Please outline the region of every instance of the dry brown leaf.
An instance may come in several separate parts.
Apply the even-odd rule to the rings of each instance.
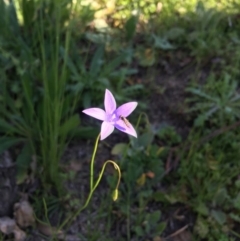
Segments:
[[[26,233],[22,230],[16,225],[15,229],[13,230],[14,236],[14,241],[24,241],[26,238]]]
[[[161,237],[157,236],[156,235],[153,239],[153,241],[163,241],[163,239]]]
[[[64,235],[63,231],[59,230],[56,230],[58,229],[47,224],[39,223],[37,225],[37,229],[43,234],[47,236],[57,236],[58,239],[64,239]]]
[[[187,230],[189,225],[188,224],[183,227],[179,229],[167,237],[167,238],[171,238],[175,241],[192,241],[192,237],[191,233]]]
[[[153,178],[155,177],[155,173],[151,171],[148,171],[146,174],[147,177],[152,179]]]
[[[0,219],[0,231],[4,234],[8,235],[13,233],[14,235],[14,241],[24,241],[26,238],[26,233],[17,226],[15,220],[12,219],[8,217],[3,217],[1,218]]]
[[[35,222],[34,213],[33,209],[29,202],[25,200],[24,200],[17,203],[15,203],[14,208],[14,217],[16,221],[16,222],[21,228],[25,228],[31,226],[33,226]]]
[[[173,236],[173,241],[192,241],[192,236],[190,232],[186,230],[184,230],[184,231],[180,233],[174,237]]]
[[[138,181],[136,181],[139,186],[143,186],[145,184],[146,180],[146,174],[144,173],[136,180]]]
[[[12,219],[8,217],[3,217],[1,218],[0,219],[0,230],[2,233],[7,235],[13,233],[14,228],[15,230],[16,224],[15,220]]]

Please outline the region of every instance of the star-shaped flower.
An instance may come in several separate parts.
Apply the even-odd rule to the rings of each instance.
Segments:
[[[105,93],[105,97],[104,101],[105,111],[99,108],[90,108],[83,110],[83,114],[84,113],[95,118],[103,121],[102,125],[101,126],[101,134],[100,139],[102,140],[109,136],[114,130],[114,126],[115,127],[121,131],[126,133],[135,137],[137,137],[137,133],[133,127],[126,118],[127,117],[129,116],[136,107],[138,103],[136,102],[129,102],[124,104],[117,108],[116,107],[116,102],[114,97],[111,92],[107,89],[106,89]]]

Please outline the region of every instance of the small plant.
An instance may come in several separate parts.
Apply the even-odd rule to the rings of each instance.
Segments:
[[[211,74],[206,83],[202,88],[196,87],[190,87],[185,90],[193,95],[186,100],[191,105],[188,111],[198,114],[194,122],[194,126],[203,126],[207,121],[211,124],[218,125],[223,125],[226,123],[232,122],[236,120],[240,117],[240,95],[237,88],[238,86],[236,81],[232,80],[230,76],[226,74],[219,80],[217,82],[215,75]]]
[[[137,73],[137,70],[131,68],[126,64],[127,60],[126,53],[123,51],[119,53],[108,53],[107,50],[106,44],[98,43],[97,42],[97,46],[93,46],[95,52],[89,57],[84,56],[86,51],[82,51],[81,54],[75,53],[76,52],[71,53],[72,58],[68,60],[68,67],[71,72],[70,76],[71,82],[68,87],[71,92],[76,95],[82,93],[81,103],[80,103],[83,108],[87,108],[92,105],[98,103],[101,98],[100,94],[105,88],[114,89],[116,94],[115,96],[118,101],[125,101],[129,99],[131,95],[140,90],[144,87],[140,84],[130,86],[126,86],[126,78],[127,78]],[[89,47],[88,52],[92,51]],[[73,48],[74,50],[77,46]]]
[[[137,137],[136,131],[127,119],[126,119],[136,107],[138,102],[129,102],[124,104],[117,108],[116,107],[116,102],[114,97],[110,91],[106,89],[105,93],[105,97],[104,101],[105,111],[99,108],[90,108],[83,110],[83,114],[84,113],[98,119],[103,121],[101,128],[101,131],[96,140],[96,141],[91,161],[90,168],[90,189],[88,197],[84,205],[73,214],[74,215],[69,217],[60,225],[59,230],[63,227],[76,217],[83,210],[87,207],[91,198],[93,194],[100,182],[102,178],[105,168],[107,164],[112,164],[118,173],[118,179],[116,187],[114,189],[112,197],[115,202],[118,198],[118,192],[120,181],[121,176],[121,172],[119,167],[116,162],[111,160],[107,160],[104,164],[100,173],[96,181],[94,183],[94,162],[96,154],[98,144],[99,140],[103,140],[109,136],[113,131],[115,127],[121,131],[134,136]]]
[[[154,137],[158,138],[158,134],[159,130],[154,130],[150,124],[146,115],[146,127],[141,123],[142,132],[137,139],[131,139],[129,144],[123,143],[119,143],[114,146],[111,153],[118,156],[121,162],[122,178],[122,184],[119,190],[120,199],[115,206],[115,210],[119,215],[123,217],[126,224],[128,241],[135,238],[140,239],[153,238],[161,235],[166,227],[166,222],[162,221],[162,210],[158,210],[158,205],[151,207],[152,201],[154,200],[155,192],[154,190],[160,186],[165,174],[163,159],[167,147],[160,146],[154,143]],[[114,183],[115,178],[112,176],[108,176],[108,184]],[[141,121],[141,115],[138,121],[138,125]]]

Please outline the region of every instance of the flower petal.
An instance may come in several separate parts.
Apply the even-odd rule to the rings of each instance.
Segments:
[[[106,122],[104,121],[101,126],[101,136],[100,140],[102,140],[109,136],[114,130],[114,126],[112,125],[108,122]]]
[[[129,116],[136,107],[138,103],[136,102],[129,102],[127,103],[126,103],[117,108],[116,112],[118,116],[122,116],[126,117]]]
[[[123,122],[125,121],[120,120],[116,122],[114,126],[121,131],[133,136],[137,138],[137,134],[134,128],[131,124],[131,123],[128,122],[127,125]]]
[[[105,95],[104,104],[106,113],[108,114],[112,114],[116,109],[116,102],[114,97],[111,92],[107,89],[106,88]]]
[[[82,111],[82,112],[90,116],[103,121],[106,119],[106,115],[105,111],[99,108],[89,108]]]

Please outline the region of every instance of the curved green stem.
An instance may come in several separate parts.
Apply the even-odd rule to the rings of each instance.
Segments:
[[[104,164],[97,180],[95,184],[91,189],[87,199],[85,203],[73,216],[69,216],[62,224],[61,226],[60,224],[59,230],[63,228],[70,220],[74,220],[80,213],[82,211],[87,207],[90,201],[93,194],[93,193],[99,184],[102,178],[105,168],[108,163],[111,163],[118,172],[118,180],[115,191],[116,196],[115,194],[114,201],[115,199],[116,201],[118,192],[117,192],[120,182],[121,176],[121,172],[119,167],[114,161],[110,160],[109,160],[104,163]]]
[[[111,160],[107,160],[104,164],[97,180],[95,185],[94,186],[92,192],[94,192],[94,191],[97,187],[99,185],[99,181],[100,182],[106,166],[109,163],[111,163],[118,172],[118,181],[116,187],[117,190],[120,184],[121,174],[121,173],[120,169],[116,162],[115,162]]]

